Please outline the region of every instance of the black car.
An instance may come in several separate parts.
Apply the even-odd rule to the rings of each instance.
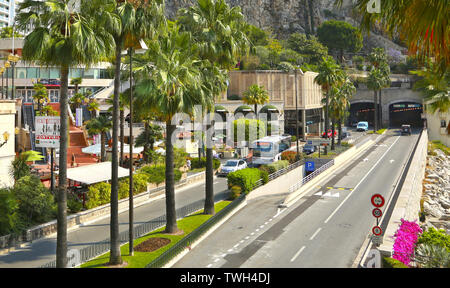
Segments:
[[[402,125],[401,130],[401,135],[408,134],[406,135],[411,135],[411,126],[409,125]]]
[[[304,153],[308,154],[306,155],[314,153],[316,150],[316,146],[311,145],[307,144],[303,146],[303,153]]]

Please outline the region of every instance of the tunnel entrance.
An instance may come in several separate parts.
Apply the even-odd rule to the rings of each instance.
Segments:
[[[356,122],[357,123],[361,121],[367,121],[371,127],[372,125],[373,127],[374,119],[374,103],[366,102],[362,102],[364,103],[355,103],[350,105],[350,114],[348,118],[348,122],[347,125],[352,126],[356,126]]]
[[[423,121],[421,115],[423,112],[423,108],[421,104],[412,102],[402,102],[398,103],[392,104],[389,107],[389,113],[390,127],[400,127],[405,124],[410,125],[413,127],[423,127]]]

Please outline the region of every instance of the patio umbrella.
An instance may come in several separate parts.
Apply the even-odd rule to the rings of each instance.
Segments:
[[[101,152],[101,143],[97,144],[85,147],[86,148],[82,148],[82,152],[84,153],[91,154],[100,154]]]

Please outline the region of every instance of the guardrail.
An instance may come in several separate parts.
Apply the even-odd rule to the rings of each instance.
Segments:
[[[296,191],[303,185],[307,183],[324,171],[330,167],[334,165],[334,159],[331,159],[329,162],[323,165],[312,173],[305,177],[301,180],[289,188],[289,193],[292,193]]]
[[[163,253],[157,258],[147,265],[145,268],[158,268],[162,267],[171,261],[175,257],[187,248],[188,248],[198,239],[213,226],[221,220],[240,204],[245,200],[245,194],[243,194],[237,198],[224,208],[215,215],[210,218],[196,229],[189,234]]]
[[[304,164],[305,162],[304,160],[300,160],[296,162],[271,174],[268,175],[268,180],[271,181],[279,177]],[[260,187],[264,185],[263,180],[264,179],[259,179],[255,184],[255,185],[253,188],[253,190]]]

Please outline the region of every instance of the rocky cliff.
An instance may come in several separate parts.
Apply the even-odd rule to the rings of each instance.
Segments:
[[[285,38],[289,35],[294,32],[308,33],[315,32],[320,24],[327,20],[334,19],[347,21],[355,26],[358,26],[357,20],[352,17],[352,0],[344,0],[343,5],[341,9],[337,9],[334,5],[335,0],[233,0],[227,0],[230,6],[240,6],[248,22],[256,26],[273,32],[273,34],[280,38]],[[385,37],[372,32],[370,36],[364,35],[364,50],[368,51],[373,47],[385,47],[385,49],[393,48],[400,51],[402,48]],[[168,18],[173,18],[176,14],[176,12],[179,8],[191,6],[195,1],[191,0],[166,0],[166,9]]]

